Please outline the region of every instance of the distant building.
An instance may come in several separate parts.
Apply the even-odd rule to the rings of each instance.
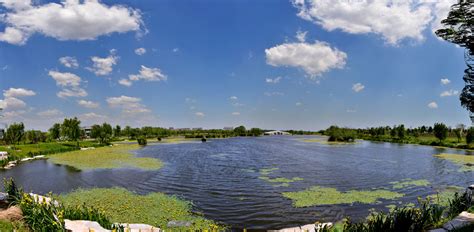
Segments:
[[[224,127],[223,130],[230,131],[234,129],[233,127]]]
[[[282,131],[276,130],[277,131],[272,131],[264,132],[264,135],[290,135],[290,133]]]
[[[91,136],[92,127],[88,126],[80,128],[84,131],[84,135],[86,138],[90,138]]]
[[[194,128],[191,130],[203,130],[203,128],[201,127],[196,127],[198,128]]]
[[[172,127],[169,127],[169,130],[174,130],[176,128]]]

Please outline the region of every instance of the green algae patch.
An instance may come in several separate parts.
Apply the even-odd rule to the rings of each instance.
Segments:
[[[463,187],[455,186],[448,186],[444,188],[439,190],[438,190],[436,194],[433,194],[428,196],[432,202],[446,207],[449,206],[449,201],[453,199],[456,192],[461,194],[464,189]]]
[[[435,155],[435,157],[453,162],[454,163],[461,166],[462,167],[458,170],[463,172],[474,171],[474,156],[470,155],[454,154],[444,153],[439,154]]]
[[[298,177],[288,178],[280,177],[272,178],[268,176],[274,172],[275,171],[279,169],[277,168],[267,168],[265,169],[260,169],[259,171],[259,175],[260,173],[259,179],[261,179],[271,183],[274,183],[273,187],[289,187],[289,184],[297,181],[301,181],[305,179]]]
[[[267,168],[263,169],[260,169],[259,171],[260,175],[265,176],[270,174],[279,169],[280,168]]]
[[[67,165],[80,170],[101,169],[126,168],[137,168],[147,170],[156,170],[161,168],[163,164],[159,159],[143,157],[136,157],[132,154],[130,152],[139,148],[139,146],[135,144],[115,144],[117,145],[87,150],[81,150],[57,154],[49,156],[49,161],[56,164]]]
[[[376,203],[380,199],[392,200],[398,198],[405,196],[403,194],[386,190],[361,191],[357,190],[352,190],[344,192],[341,192],[334,188],[330,188],[318,186],[314,186],[305,190],[296,192],[286,192],[282,193],[284,197],[291,199],[293,202],[293,206],[298,207],[305,207],[323,205],[345,204],[360,203],[369,204]]]
[[[194,231],[220,228],[214,222],[192,213],[192,207],[191,203],[180,199],[174,196],[169,196],[162,193],[153,193],[146,195],[139,195],[122,188],[96,188],[94,189],[79,189],[73,192],[64,195],[60,195],[58,199],[67,206],[75,207],[84,204],[87,206],[92,207],[101,211],[110,218],[112,222],[129,223],[142,223],[151,225],[163,229],[167,229],[167,225],[169,221],[182,221],[191,222],[193,225],[185,230]]]
[[[409,178],[401,181],[390,182],[390,184],[392,184],[394,189],[403,189],[409,187],[417,187],[417,186],[421,187],[425,187],[430,185],[430,183],[429,181],[424,179],[416,180],[414,180]]]

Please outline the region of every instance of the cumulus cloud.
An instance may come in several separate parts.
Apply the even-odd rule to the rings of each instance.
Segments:
[[[194,114],[198,117],[203,117],[206,115],[202,112],[197,112]]]
[[[307,33],[307,31],[301,32],[303,31],[297,31],[296,38],[299,42],[305,42]]]
[[[88,68],[87,69],[93,72],[98,76],[102,76],[109,75],[113,70],[113,66],[116,65],[119,58],[116,54],[116,50],[112,49],[111,51],[110,49],[110,55],[104,58],[95,56],[91,57],[92,63],[93,61],[93,66]]]
[[[59,58],[59,62],[63,65],[68,68],[78,68],[79,66],[79,64],[76,58],[74,57],[67,56]]]
[[[437,109],[438,108],[438,104],[437,103],[433,101],[434,102],[430,102],[427,106],[432,109]]]
[[[167,80],[167,76],[164,74],[163,74],[161,70],[157,68],[149,68],[143,65],[141,65],[141,68],[138,74],[135,74],[129,75],[129,79],[132,81],[144,80],[147,81],[163,81]]]
[[[145,54],[146,53],[146,49],[144,48],[137,48],[136,50],[135,48],[135,52],[137,55],[141,55],[140,56]]]
[[[282,78],[283,77],[278,76],[280,77],[272,78],[274,79],[270,78],[267,78],[265,79],[266,83],[272,84],[276,84],[279,83]]]
[[[76,103],[81,106],[87,108],[99,108],[99,103],[91,101],[84,100],[80,100]]]
[[[363,90],[365,87],[364,85],[360,83],[357,83],[352,86],[352,90],[357,93]]]
[[[133,31],[139,33],[143,33],[143,24],[139,10],[130,8],[123,5],[115,5],[109,6],[103,3],[99,0],[88,0],[84,1],[76,0],[64,0],[59,3],[34,4],[29,0],[0,0],[0,4],[6,8],[6,12],[2,15],[1,19],[6,25],[5,30],[0,33],[0,40],[8,43],[20,45],[25,44],[29,37],[36,33],[55,38],[59,40],[93,40],[100,36]]]
[[[133,84],[132,83],[129,79],[125,79],[123,78],[121,79],[117,82],[121,85],[129,87]]]
[[[123,113],[129,114],[133,114],[146,113],[151,112],[145,105],[141,104],[141,98],[126,96],[123,95],[119,97],[110,97],[106,100],[108,104],[111,108],[117,108],[121,109]]]
[[[336,48],[332,48],[328,43],[317,41],[313,43],[306,43],[302,42],[298,43],[285,43],[265,50],[267,64],[277,67],[283,66],[284,67],[295,67],[303,69],[308,74],[311,79],[315,79],[323,73],[336,68],[342,68],[345,66],[347,57],[346,53],[340,51]]]
[[[35,96],[36,94],[34,91],[22,88],[9,88],[8,90],[4,90],[3,93],[4,97],[9,98],[24,97]]]
[[[58,91],[57,95],[59,98],[78,97],[85,97],[89,94],[83,89],[78,87],[70,89],[62,89],[59,93]]]
[[[51,109],[49,110],[42,111],[37,113],[38,116],[48,118],[54,117],[58,117],[64,114],[61,111],[57,109]]]
[[[294,6],[299,9],[298,16],[321,26],[327,31],[340,30],[352,34],[366,34],[371,33],[381,36],[388,43],[394,45],[398,44],[401,40],[408,39],[419,41],[424,40],[423,31],[431,24],[434,31],[439,25],[439,21],[447,15],[449,8],[456,0],[439,1],[419,0],[409,0],[405,1],[393,0],[362,0],[358,1],[346,0],[332,1],[334,0],[292,0]]]
[[[238,100],[238,97],[236,96],[232,96],[228,99],[233,100]]]
[[[78,76],[72,73],[66,72],[61,72],[50,70],[47,74],[56,81],[56,85],[60,87],[61,87],[61,91],[57,93],[57,96],[61,98],[74,97],[84,97],[88,95],[88,94],[85,89],[81,88],[80,85],[82,81],[82,79]]]
[[[446,85],[450,83],[452,81],[448,80],[450,79],[444,78],[440,80],[442,85]]]
[[[0,108],[5,110],[4,116],[7,118],[14,117],[14,115],[16,115],[23,114],[25,111],[21,109],[23,109],[27,107],[27,103],[20,99],[21,98],[35,96],[36,94],[34,91],[22,88],[10,88],[8,89],[3,91],[3,94],[4,98],[0,100]]]
[[[443,91],[440,95],[440,97],[444,97],[455,96],[459,94],[459,91],[455,90],[451,90],[453,89],[447,91]]]

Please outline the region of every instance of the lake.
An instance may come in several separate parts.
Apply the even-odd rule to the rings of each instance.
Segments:
[[[387,205],[415,203],[418,196],[426,196],[448,186],[456,186],[465,187],[472,184],[473,176],[472,172],[459,172],[460,166],[432,155],[442,153],[466,154],[464,150],[445,149],[426,146],[408,145],[362,141],[348,145],[330,145],[322,143],[302,141],[306,139],[322,138],[317,136],[273,136],[269,137],[216,139],[203,143],[163,144],[152,144],[135,152],[137,156],[159,158],[166,164],[158,171],[146,171],[134,169],[121,169],[78,171],[72,168],[53,164],[44,159],[23,163],[12,169],[0,171],[0,178],[13,177],[25,190],[43,194],[50,192],[57,193],[65,193],[78,188],[105,187],[119,186],[140,194],[159,192],[176,195],[193,202],[196,211],[203,213],[205,217],[238,228],[266,229],[288,227],[316,222],[335,221],[347,216],[357,219],[366,218],[370,209],[387,210]],[[293,206],[292,200],[284,197],[283,192],[301,191],[313,186],[332,187],[340,191],[385,189],[405,194],[403,197],[392,200],[381,200],[373,204],[354,203],[350,204],[323,205],[297,208]],[[390,182],[400,181],[407,178],[430,181],[428,186],[412,186],[395,190]],[[288,179],[299,178],[294,182],[283,184],[272,182],[262,176],[272,178],[283,177]]]

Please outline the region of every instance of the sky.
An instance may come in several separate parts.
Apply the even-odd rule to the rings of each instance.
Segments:
[[[293,129],[318,130],[333,125],[352,127],[365,127],[401,124],[412,127],[443,122],[451,126],[461,123],[471,125],[468,112],[460,106],[459,94],[464,85],[462,78],[464,69],[463,49],[437,38],[434,32],[455,0],[432,1],[428,0],[263,0],[259,1],[243,0],[55,0],[0,0],[0,106],[3,110],[0,127],[15,122],[24,122],[27,128],[44,130],[67,117],[78,117],[84,126],[105,122],[113,124],[139,126],[224,128],[241,125],[271,129]]]

